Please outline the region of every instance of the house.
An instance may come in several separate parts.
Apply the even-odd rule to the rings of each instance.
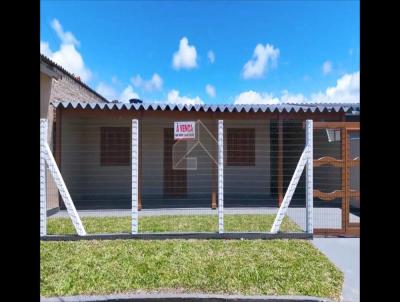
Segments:
[[[85,103],[95,102],[98,103],[108,103],[107,99],[106,99],[81,81],[79,77],[72,74],[42,54],[40,57],[40,118],[44,118],[48,119],[48,142],[50,147],[54,152],[55,144],[54,135],[56,131],[57,120],[54,108],[51,104],[52,101],[59,100],[67,101],[74,100],[79,100]],[[59,201],[58,194],[55,194],[56,189],[53,183],[50,182],[47,187],[49,191],[49,196],[53,197],[49,199],[48,206],[49,211],[58,210]]]
[[[217,144],[218,120],[223,120],[224,146],[224,206],[228,208],[255,207],[279,207],[304,147],[305,139],[304,121],[312,118],[314,126],[314,207],[319,208],[334,208],[338,210],[339,221],[333,221],[331,226],[322,224],[318,228],[318,216],[316,220],[316,233],[357,233],[359,229],[359,104],[290,104],[268,105],[169,105],[163,104],[87,102],[76,99],[72,101],[59,99],[52,101],[57,117],[54,152],[63,177],[77,209],[129,209],[131,205],[131,132],[132,118],[139,121],[139,209],[149,209],[188,208],[193,209],[217,207]],[[305,177],[302,176],[290,206],[305,207]],[[188,140],[175,140],[180,128],[179,123],[184,124],[183,130],[190,134]],[[330,217],[323,217],[323,223],[331,223]]]
[[[80,80],[79,76],[76,76],[66,70],[45,56],[41,54],[40,59],[40,118],[47,118],[49,122],[48,130],[49,129],[48,137],[49,139],[49,145],[52,146],[53,130],[56,120],[54,107],[49,104],[56,100],[67,101],[78,100],[84,103],[91,102],[108,103],[108,100]]]

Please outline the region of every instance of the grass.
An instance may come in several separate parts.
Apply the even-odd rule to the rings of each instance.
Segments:
[[[139,218],[139,232],[218,232],[218,217],[215,215],[185,215],[169,216],[166,215],[162,216],[145,216]],[[226,232],[246,232],[265,232],[269,231],[275,218],[275,215],[241,215],[224,215],[224,228]],[[131,217],[83,217],[82,221],[87,233],[91,234],[100,233],[130,233],[131,229]],[[69,218],[48,218],[48,234],[75,234],[76,232]],[[292,231],[301,231],[301,229],[291,220],[286,216],[281,226],[281,231],[285,232]]]
[[[344,275],[320,252],[307,241],[297,240],[127,240],[100,241],[92,240],[71,242],[41,242],[41,296],[55,296],[144,292],[173,292],[260,295],[307,295],[325,297],[335,300],[339,300]],[[217,231],[217,216],[155,216],[141,217],[139,223],[139,232],[192,231]],[[268,231],[273,223],[274,215],[225,215],[225,231]],[[88,233],[113,233],[130,232],[130,217],[84,217],[83,223]],[[49,218],[48,223],[48,234],[75,234],[70,218]],[[300,231],[299,227],[286,216],[280,231]]]
[[[172,292],[260,295],[305,295],[325,297],[338,301],[343,281],[343,274],[320,252],[309,241],[295,240],[169,240],[158,241],[130,240],[98,241],[87,241],[55,242],[41,242],[40,268],[41,272],[41,296],[59,296],[85,294],[138,293],[159,291]]]

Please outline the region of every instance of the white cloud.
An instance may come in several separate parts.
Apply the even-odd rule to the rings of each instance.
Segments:
[[[269,104],[292,103],[305,103],[309,102],[314,103],[360,103],[360,72],[358,71],[351,74],[347,74],[337,80],[336,86],[327,88],[325,92],[320,92],[314,93],[308,98],[302,94],[290,94],[287,90],[283,90],[280,96],[275,96],[271,93],[250,91],[243,92],[234,98],[234,104]]]
[[[134,98],[139,99],[139,95],[134,91],[132,86],[128,85],[123,91],[119,93],[111,86],[102,82],[101,82],[96,86],[96,91],[110,101],[117,100],[121,102],[129,102],[130,99]]]
[[[168,94],[166,103],[170,104],[174,104],[191,105],[204,104],[204,103],[197,95],[195,98],[191,98],[186,96],[182,96],[178,95],[181,93],[177,90],[171,90]]]
[[[180,69],[182,68],[189,69],[197,67],[197,52],[195,46],[191,45],[189,45],[189,40],[185,37],[184,37],[180,40],[179,49],[179,50],[173,54],[173,60],[172,64],[175,69]]]
[[[214,98],[216,96],[216,92],[215,87],[209,84],[207,84],[205,88],[206,93],[211,97]]]
[[[100,82],[97,86],[95,90],[101,95],[107,99],[107,100],[112,101],[116,99],[118,99],[118,95],[114,88],[102,82]]]
[[[268,70],[276,67],[278,58],[280,53],[280,50],[272,45],[268,44],[264,46],[262,44],[258,44],[255,49],[253,55],[252,59],[245,64],[243,68],[243,76],[245,79],[258,78],[262,77]]]
[[[146,91],[150,91],[148,92],[160,90],[162,89],[163,81],[161,77],[156,73],[154,73],[151,79],[147,80],[143,80],[139,74],[132,78],[131,81],[135,87],[141,87]]]
[[[214,63],[215,61],[215,55],[213,51],[211,50],[209,51],[208,51],[207,55],[210,62],[210,63]]]
[[[81,54],[77,50],[75,46],[79,46],[79,40],[78,42],[71,32],[64,32],[60,23],[57,19],[54,19],[51,24],[52,27],[55,31],[61,42],[59,50],[53,52],[50,48],[48,42],[41,41],[40,45],[40,49],[41,53],[45,55],[68,71],[80,77],[82,81],[86,82],[90,80],[92,73],[85,65],[84,61]]]
[[[287,90],[283,90],[282,93],[282,95],[280,97],[280,102],[285,103],[302,103],[307,102],[307,98],[302,94],[301,93],[297,94],[290,94]]]
[[[47,42],[40,41],[40,50],[41,54],[43,54],[48,57],[51,57],[53,55],[51,50],[49,46],[49,43]]]
[[[60,23],[57,19],[53,19],[52,23],[51,21],[51,26],[55,31],[57,35],[64,45],[65,44],[70,44],[79,46],[80,43],[79,42],[74,36],[71,32],[64,32],[62,27]]]
[[[336,86],[332,87],[328,87],[324,93],[320,92],[316,93],[311,96],[311,100],[314,102],[333,102],[350,103],[354,103],[360,102],[360,72],[358,71],[351,74],[346,74],[337,80]]]
[[[129,102],[129,100],[133,98],[138,99],[139,99],[139,95],[135,92],[133,91],[133,87],[130,85],[128,85],[122,92],[119,99],[122,102]]]
[[[326,75],[332,72],[332,62],[330,61],[325,61],[322,66],[322,70],[324,75]]]
[[[239,95],[235,97],[234,104],[277,104],[279,103],[279,99],[275,97],[275,99],[272,94],[266,93],[259,93],[252,90],[244,92],[243,92],[239,94]]]
[[[53,55],[49,58],[63,67],[68,71],[78,76],[85,82],[91,78],[92,74],[90,70],[86,68],[82,57],[80,53],[76,49],[74,45],[68,44],[62,44],[59,50],[53,53]]]

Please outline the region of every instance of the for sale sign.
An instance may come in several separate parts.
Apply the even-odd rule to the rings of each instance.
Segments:
[[[186,140],[195,139],[195,126],[196,122],[194,121],[181,121],[179,122],[174,122],[174,139],[177,140]]]

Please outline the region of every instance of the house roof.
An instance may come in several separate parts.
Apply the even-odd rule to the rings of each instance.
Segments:
[[[54,62],[44,55],[42,53],[40,56],[41,63],[45,63],[51,66],[64,75],[68,77],[74,81],[81,86],[97,96],[98,97],[108,103],[109,101],[104,97],[84,83],[77,77],[63,68],[63,67]]]
[[[282,103],[278,105],[258,105],[254,104],[248,105],[236,105],[232,104],[222,105],[215,104],[193,105],[162,104],[158,103],[143,103],[139,104],[125,103],[110,103],[90,102],[90,103],[71,101],[56,101],[51,103],[57,108],[89,109],[114,110],[135,110],[158,111],[182,111],[225,112],[307,112],[337,112],[354,113],[360,111],[360,103],[308,103],[296,104]]]

